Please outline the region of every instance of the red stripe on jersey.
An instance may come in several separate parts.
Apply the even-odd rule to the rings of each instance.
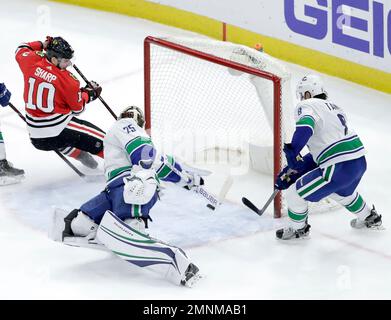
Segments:
[[[67,156],[72,157],[76,159],[77,159],[81,152],[81,150],[76,148],[74,148],[74,150]]]
[[[90,128],[85,127],[77,125],[71,122],[68,125],[68,127],[73,127],[83,131],[85,131],[95,135],[103,139],[104,139],[104,135],[102,133],[95,131]]]

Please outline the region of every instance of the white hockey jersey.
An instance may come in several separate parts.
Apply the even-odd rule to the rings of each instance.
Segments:
[[[165,155],[159,155],[154,147],[150,137],[143,128],[139,127],[133,119],[127,118],[116,121],[108,131],[105,137],[104,142],[105,173],[108,184],[117,178],[129,175],[134,166],[139,166],[145,168],[151,167],[156,171],[157,179],[175,183],[182,183],[186,184],[187,180],[187,176],[181,174],[182,168],[173,156]]]
[[[117,177],[126,173],[129,173],[133,165],[139,164],[144,152],[144,157],[150,155],[150,159],[154,159],[154,148],[151,139],[143,128],[139,127],[133,119],[126,118],[116,121],[108,131],[104,139],[105,176],[108,182]]]
[[[312,155],[315,162],[321,167],[326,167],[336,163],[359,158],[365,154],[365,149],[359,137],[348,124],[345,112],[340,108],[328,100],[314,98],[302,101],[296,106],[295,115],[296,127],[300,127],[305,126],[309,127],[313,130],[313,134],[307,143],[309,150]]]

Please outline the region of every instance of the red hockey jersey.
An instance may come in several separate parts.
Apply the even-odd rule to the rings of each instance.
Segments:
[[[69,71],[59,69],[48,60],[42,51],[43,47],[41,41],[31,42],[19,46],[16,52],[16,59],[23,74],[24,78],[24,96],[27,127],[31,138],[41,138],[58,136],[75,114],[80,114],[84,109],[85,105],[88,100],[88,94],[80,91],[80,83],[76,77]]]

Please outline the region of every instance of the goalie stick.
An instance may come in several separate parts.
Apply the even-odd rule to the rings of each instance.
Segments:
[[[214,210],[221,205],[221,204],[230,188],[232,184],[232,177],[228,176],[225,180],[223,185],[219,193],[218,197],[216,197],[206,190],[204,186],[200,185],[192,189],[194,191],[198,194],[199,194],[203,197],[208,201],[207,207],[212,210]],[[178,175],[178,176],[183,177],[183,173],[176,168],[168,162],[166,164],[172,171]],[[190,169],[192,167],[186,166]],[[204,170],[206,171],[204,172],[210,172],[208,171]],[[197,172],[197,170],[194,171]]]
[[[217,197],[217,198],[211,194],[202,186],[198,186],[194,191],[198,193],[204,197],[210,202],[207,206],[209,209],[214,210],[220,206],[224,200],[226,196],[232,185],[233,181],[232,177],[229,174],[225,179],[221,189]]]
[[[274,199],[276,197],[280,190],[276,189],[274,191],[265,204],[262,208],[262,209],[257,208],[250,200],[244,197],[242,197],[242,200],[243,204],[260,216],[264,213],[270,204]]]

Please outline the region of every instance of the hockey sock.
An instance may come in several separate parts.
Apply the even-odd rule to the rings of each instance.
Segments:
[[[293,229],[297,230],[303,228],[305,225],[308,215],[308,210],[307,210],[304,212],[294,212],[293,210],[289,209],[288,210],[288,216],[290,220],[290,223]]]
[[[294,184],[287,190],[286,194],[286,198],[288,206],[288,215],[292,228],[296,229],[296,230],[304,227],[308,216],[308,203],[302,198],[298,195],[298,193],[296,189],[296,185]]]
[[[370,215],[371,209],[366,203],[358,192],[354,192],[352,195],[345,197],[339,196],[334,194],[331,197],[346,208],[347,210],[356,215],[357,215],[358,219],[363,220],[365,220],[366,217]]]

